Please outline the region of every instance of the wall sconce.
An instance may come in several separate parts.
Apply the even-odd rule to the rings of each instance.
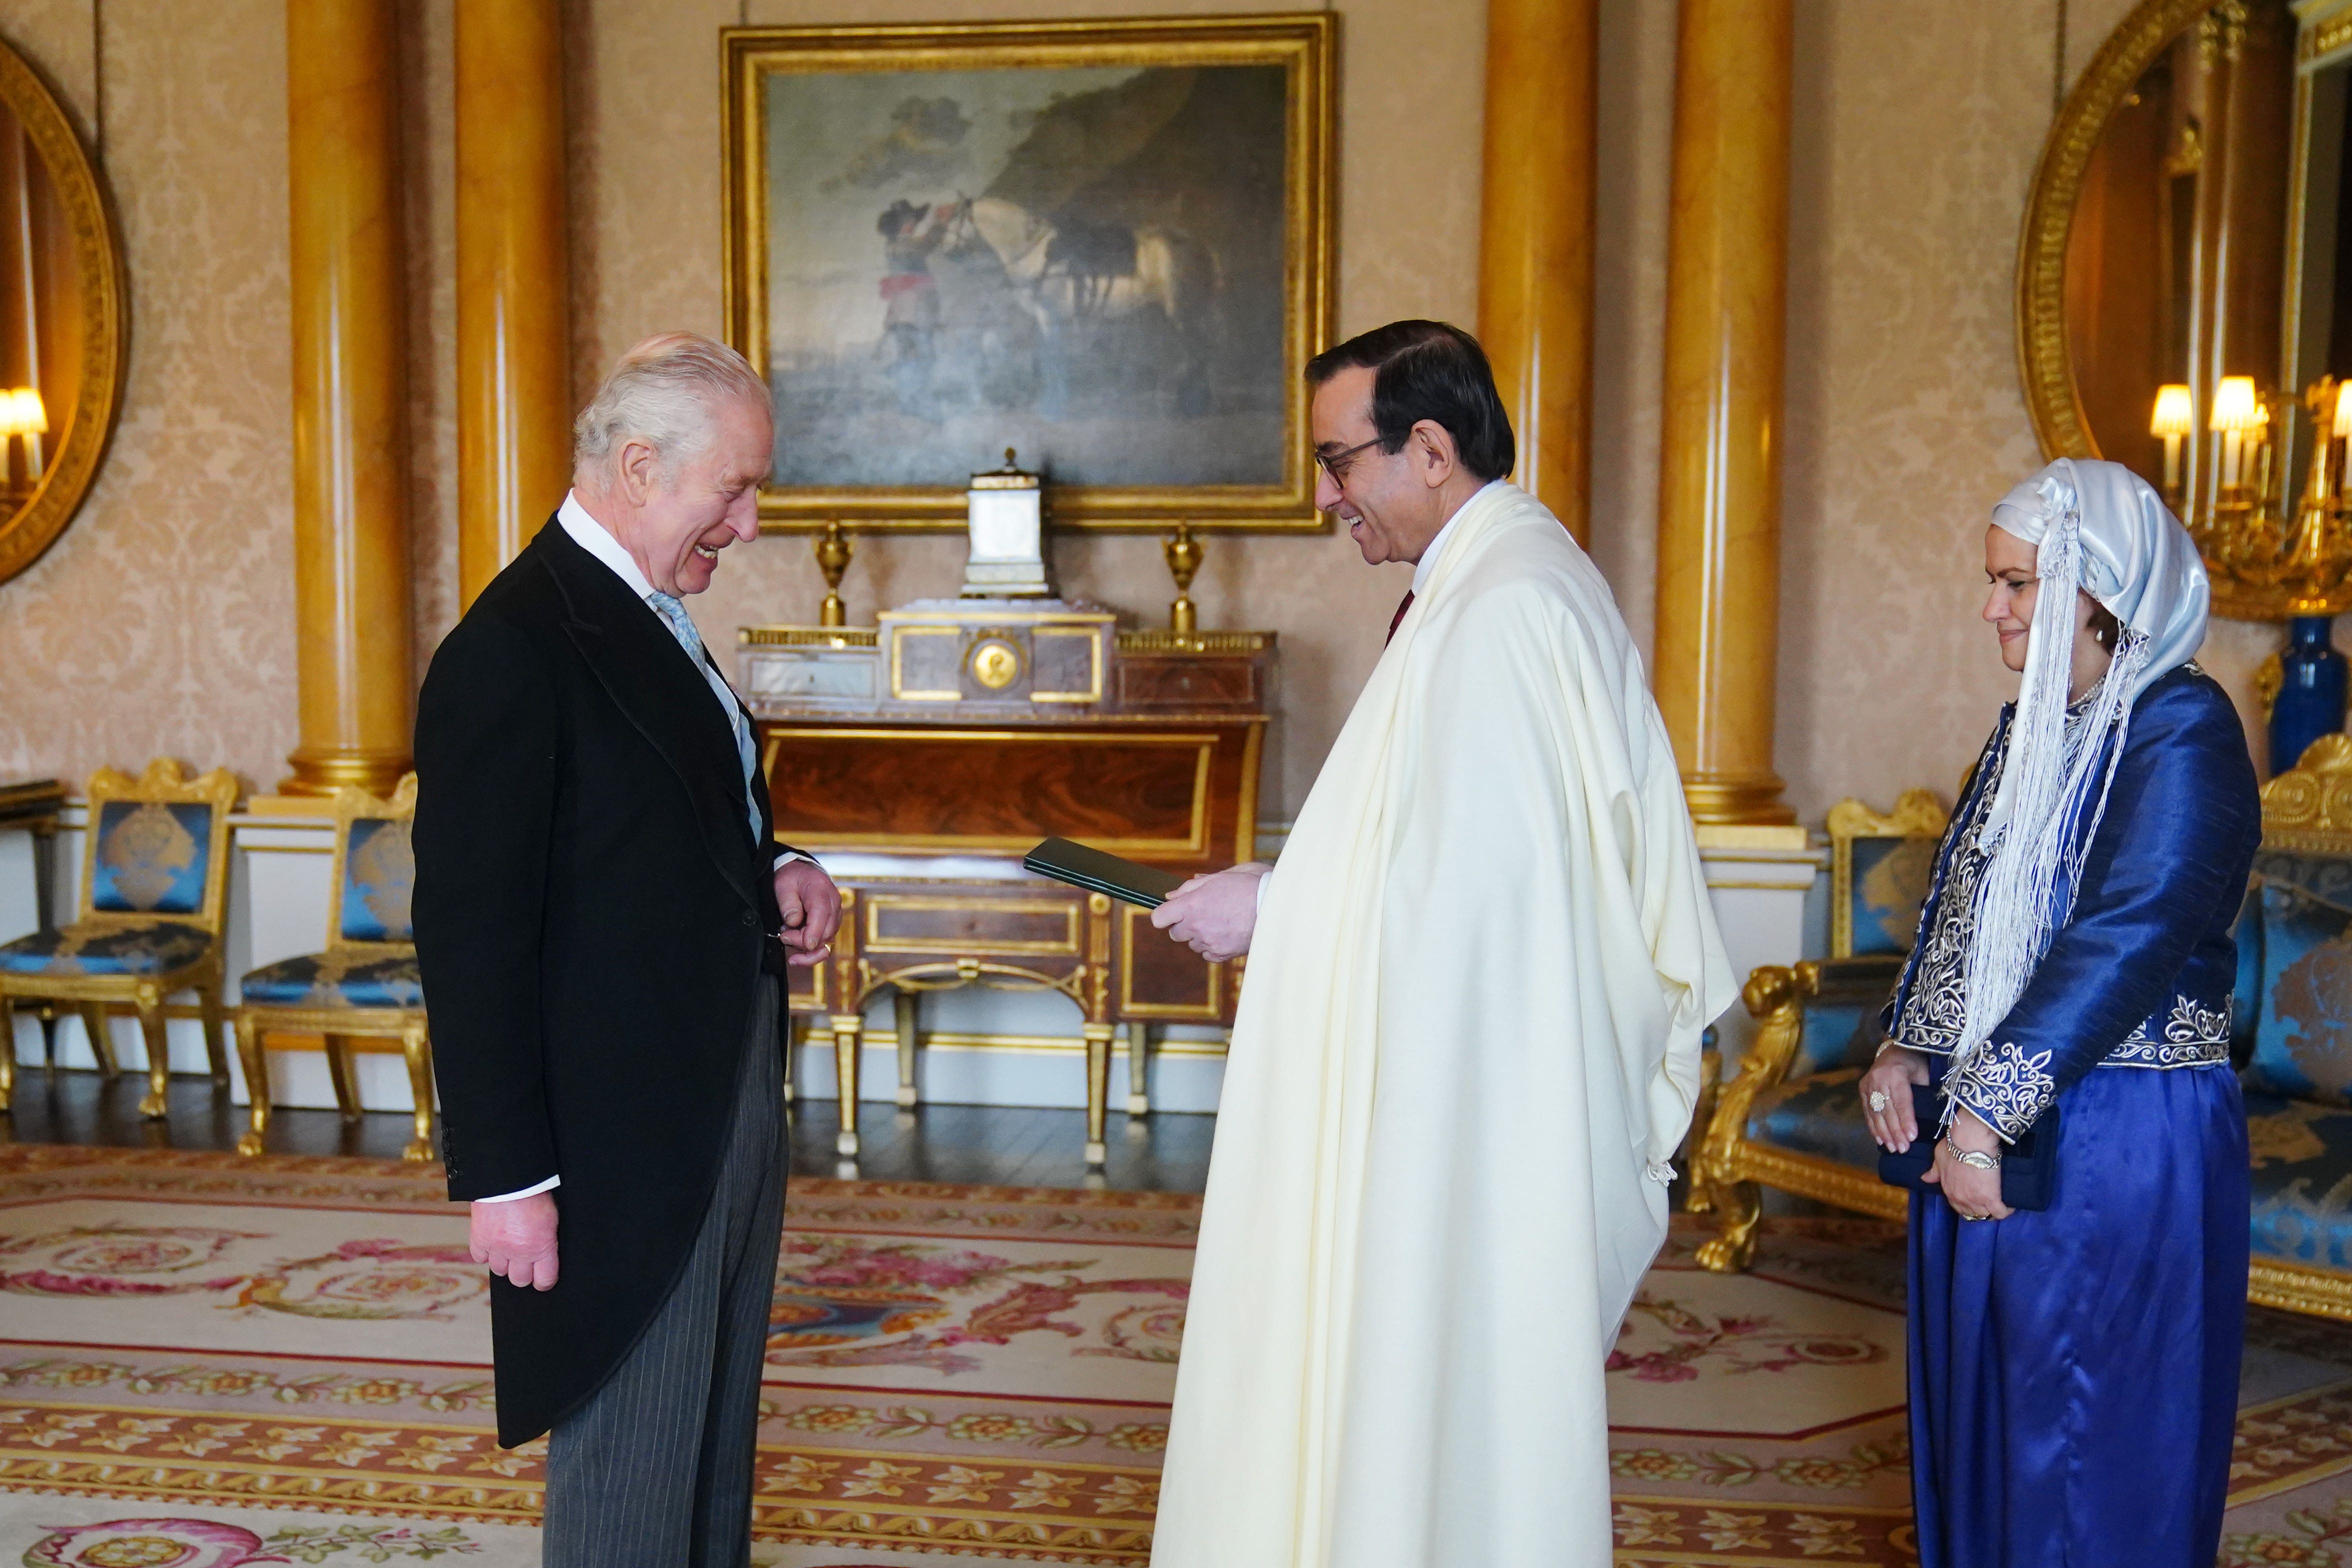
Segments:
[[[2177,498],[2181,487],[2181,456],[2184,438],[2194,432],[2194,414],[2190,389],[2186,384],[2168,384],[2158,388],[2152,416],[2149,433],[2163,438],[2165,449],[2164,487],[2167,498],[2179,510]]]

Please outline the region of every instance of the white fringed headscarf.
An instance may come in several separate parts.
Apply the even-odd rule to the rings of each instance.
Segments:
[[[2038,594],[2021,688],[1995,793],[1978,841],[1989,858],[1977,890],[1975,928],[1968,962],[1967,1005],[1954,1071],[1985,1049],[1989,1034],[2016,1004],[2054,932],[2065,921],[2127,737],[2132,705],[2152,681],[2189,660],[2204,640],[2210,584],[2194,543],[2150,486],[2118,463],[2061,458],[2011,491],[1993,510],[1993,524],[2037,549]],[[2069,716],[2077,591],[2086,591],[2122,625],[2110,667],[2079,714]]]

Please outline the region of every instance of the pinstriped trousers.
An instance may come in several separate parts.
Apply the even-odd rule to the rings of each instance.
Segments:
[[[643,1336],[601,1388],[553,1429],[548,1448],[542,1568],[747,1568],[761,1369],[780,1246],[786,1168],[775,984],[763,978],[754,1005],[732,1123],[709,1210],[680,1277]]]

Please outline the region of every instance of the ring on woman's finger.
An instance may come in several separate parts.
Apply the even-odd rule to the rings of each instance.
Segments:
[[[1874,1089],[1868,1097],[1868,1108],[1873,1114],[1883,1114],[1892,1103],[1891,1098],[1884,1089]]]

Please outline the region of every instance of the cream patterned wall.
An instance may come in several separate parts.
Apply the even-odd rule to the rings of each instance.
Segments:
[[[1976,613],[1979,534],[1990,500],[2038,461],[2016,383],[2009,301],[2018,219],[2050,112],[2053,0],[1806,0],[1799,8],[1779,756],[1792,803],[1811,821],[1847,793],[1884,803],[1912,784],[1950,789],[2008,688]],[[38,565],[0,589],[0,773],[81,773],[165,751],[271,786],[294,738],[282,0],[0,0],[0,30],[57,78],[87,130],[105,84],[103,158],[121,210],[135,297],[131,384],[114,447],[85,512]],[[1231,0],[572,0],[570,20],[575,383],[583,396],[614,354],[655,329],[719,327],[716,30],[726,24],[1233,11]],[[1484,6],[1479,0],[1378,0],[1342,6],[1341,331],[1412,313],[1474,322]],[[1594,551],[1645,647],[1651,615],[1674,11],[1669,0],[1603,0]],[[1213,542],[1195,591],[1206,625],[1279,629],[1285,656],[1265,813],[1291,816],[1374,658],[1405,573],[1364,567],[1342,537]],[[455,614],[450,0],[406,7],[418,672]],[[765,539],[731,554],[696,614],[717,641],[745,621],[811,617],[823,589],[803,539]],[[1154,539],[1058,541],[1061,585],[1154,623],[1171,593]],[[853,616],[956,584],[960,547],[942,538],[863,544],[845,586]],[[2205,658],[2242,699],[2276,630],[2222,624]],[[2128,0],[2074,0],[2070,61],[2078,69]]]
[[[2016,369],[2011,291],[2019,222],[2052,111],[2053,0],[1975,0],[1965,5],[1844,0],[1799,5],[1792,219],[1779,759],[1793,801],[1810,820],[1848,793],[1886,806],[1902,787],[1925,784],[1949,795],[2014,687],[1977,614],[1984,595],[1980,538],[1993,500],[2042,461],[2028,424]],[[2248,711],[2253,666],[2282,640],[2275,628],[2219,621],[2202,658]],[[2067,60],[2079,71],[2130,0],[2074,0]]]
[[[1817,825],[1830,805],[1850,794],[1887,807],[1904,788],[1925,784],[1949,795],[2014,687],[1982,622],[1981,535],[1994,500],[2041,463],[2017,377],[2011,299],[2019,222],[2053,110],[2055,0],[1804,0],[1797,6],[1777,763],[1800,816]],[[1649,644],[1653,587],[1675,6],[1652,0],[1602,0],[1593,548],[1641,644]],[[2277,627],[2217,621],[2201,659],[2252,716],[2253,668],[2284,640]],[[2066,59],[2078,72],[2133,0],[2072,0]]]
[[[0,32],[25,48],[59,86],[87,136],[100,108],[95,67],[104,68],[101,160],[113,189],[130,263],[131,344],[126,395],[112,446],[81,514],[39,563],[0,589],[0,773],[82,775],[101,763],[132,764],[160,752],[236,767],[251,783],[273,783],[294,740],[294,626],[289,540],[291,508],[283,6],[246,1],[191,5],[166,0],[47,1],[0,5]]]

